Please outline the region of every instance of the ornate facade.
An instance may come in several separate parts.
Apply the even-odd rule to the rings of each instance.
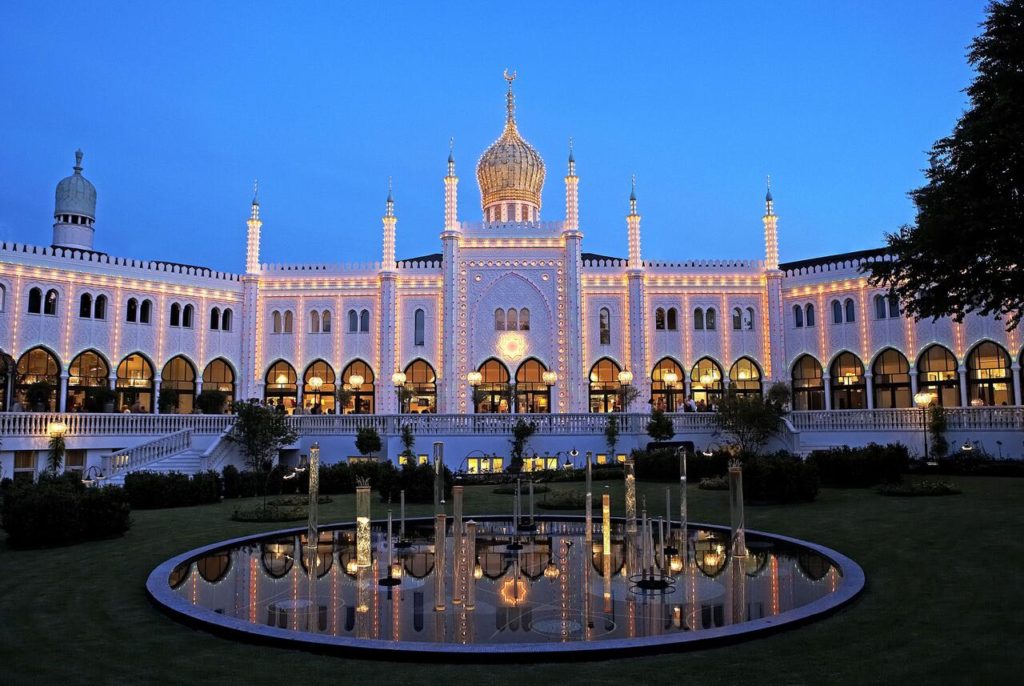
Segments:
[[[570,148],[566,172],[564,220],[541,220],[541,193],[546,175],[544,161],[518,131],[510,76],[504,130],[477,162],[482,221],[461,221],[458,206],[459,179],[453,154],[448,158],[439,254],[396,260],[399,221],[390,191],[382,219],[382,261],[358,264],[264,264],[260,262],[260,202],[254,196],[247,225],[246,273],[236,274],[164,262],[116,257],[94,248],[96,190],[84,177],[80,152],[72,175],[57,186],[52,247],[10,242],[0,245],[0,406],[8,410],[192,412],[202,390],[216,390],[233,399],[255,397],[318,413],[578,413],[682,408],[687,398],[709,410],[729,387],[754,394],[776,380],[793,384],[795,410],[913,407],[914,394],[927,390],[944,406],[1021,404],[1021,336],[991,318],[913,322],[884,291],[869,287],[860,267],[865,261],[886,258],[880,250],[779,263],[776,217],[770,190],[765,200],[762,259],[671,261],[643,259],[640,216],[635,188],[629,199],[625,230],[628,253],[624,259],[584,253],[575,159]],[[628,408],[621,408],[623,383],[640,391]]]

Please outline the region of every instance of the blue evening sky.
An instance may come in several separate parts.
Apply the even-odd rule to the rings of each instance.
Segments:
[[[762,215],[765,174],[772,174],[783,261],[880,246],[883,234],[914,218],[906,192],[919,185],[931,143],[949,133],[966,102],[962,90],[972,78],[964,54],[983,17],[983,0],[930,1],[589,3],[468,3],[42,2],[13,0],[0,5],[0,239],[50,244],[54,185],[70,172],[76,147],[85,150],[85,174],[98,188],[96,249],[115,254],[241,270],[253,178],[259,177],[263,220],[263,262],[364,261],[380,259],[380,224],[388,176],[394,176],[400,258],[439,251],[447,141],[454,135],[462,220],[480,220],[475,161],[502,130],[506,67],[515,68],[519,129],[547,161],[542,219],[562,219],[567,139],[575,138],[585,250],[624,256],[630,174],[637,174],[645,258],[662,259],[763,257]]]

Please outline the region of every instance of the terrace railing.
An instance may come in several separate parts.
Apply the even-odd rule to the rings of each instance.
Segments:
[[[793,412],[787,417],[797,431],[869,431],[922,430],[925,420],[924,410],[918,409],[863,409],[858,410],[808,411]],[[1024,407],[972,407],[968,408],[945,408],[947,430],[1024,430]]]
[[[47,437],[50,424],[58,422],[66,424],[68,436],[138,436],[166,434],[188,429],[197,434],[220,434],[233,423],[234,417],[230,415],[213,415],[191,414],[173,415],[109,413],[73,413],[23,412],[19,413],[0,413],[0,437]]]

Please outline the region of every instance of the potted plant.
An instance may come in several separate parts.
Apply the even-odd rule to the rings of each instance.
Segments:
[[[168,388],[161,388],[158,398],[158,405],[162,414],[171,414],[176,413],[178,402],[178,392]]]
[[[196,405],[202,414],[223,414],[227,399],[226,394],[220,391],[212,390],[204,390],[196,397]]]
[[[114,412],[116,397],[116,393],[108,387],[104,386],[96,389],[94,396],[96,405],[101,408],[102,412],[109,413]]]
[[[355,444],[358,451],[364,456],[372,454],[382,449],[382,442],[379,434],[375,428],[371,427],[363,427],[358,429]]]
[[[54,389],[53,385],[45,381],[38,381],[29,385],[26,391],[26,399],[28,404],[32,411],[41,412],[49,410],[50,399]]]

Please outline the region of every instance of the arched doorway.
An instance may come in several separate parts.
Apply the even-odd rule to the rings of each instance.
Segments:
[[[104,404],[109,402],[109,366],[103,357],[93,350],[88,350],[81,353],[72,360],[69,370],[66,410],[70,412],[105,412]]]
[[[874,402],[874,408],[909,408],[913,406],[910,381],[909,364],[905,356],[897,350],[889,348],[877,356],[872,366]]]
[[[551,413],[550,387],[544,380],[544,375],[548,370],[541,362],[533,357],[524,361],[516,371],[516,411],[523,413]]]
[[[335,398],[336,378],[333,368],[325,360],[317,360],[308,366],[304,374],[303,399],[303,404],[307,411],[315,414],[328,413],[334,413],[336,402]]]
[[[408,398],[402,404],[401,413],[437,413],[436,377],[433,367],[424,360],[417,359],[407,366],[404,373],[406,377],[405,388],[408,393]]]
[[[723,389],[723,376],[721,367],[714,361],[707,357],[703,357],[693,367],[691,373],[691,395],[699,411],[714,410],[722,397]]]
[[[961,405],[960,390],[960,385],[957,360],[952,351],[938,344],[929,347],[918,358],[917,366],[919,391],[930,393],[938,404],[945,407],[956,407]]]
[[[116,408],[123,412],[126,408],[132,412],[152,412],[154,400],[153,393],[153,383],[154,373],[152,364],[139,353],[133,353],[122,360],[118,365],[115,389],[117,395]]]
[[[264,400],[290,415],[295,409],[297,394],[297,377],[294,367],[284,360],[278,360],[271,365],[265,377]]]
[[[347,403],[342,411],[347,414],[375,414],[375,376],[370,366],[361,360],[355,360],[346,367],[342,374],[342,381],[348,393]]]
[[[866,400],[866,386],[863,364],[857,356],[849,352],[843,352],[836,357],[830,368],[831,379],[832,409],[836,410],[851,409],[863,409],[867,407]]]
[[[659,361],[652,370],[651,379],[651,401],[652,409],[670,412],[682,411],[685,397],[684,373],[682,367],[673,359],[666,357]]]
[[[477,413],[511,413],[510,374],[504,364],[494,358],[490,358],[477,369],[481,376],[480,383],[474,388],[474,404]]]
[[[985,405],[991,406],[1013,405],[1014,401],[1012,384],[1010,356],[1003,347],[990,341],[984,341],[976,346],[966,358],[969,403],[973,406]]]
[[[230,412],[235,399],[235,374],[228,362],[221,358],[217,358],[210,362],[204,370],[202,378],[203,384],[203,392],[214,391],[225,395],[225,402],[221,412],[225,413]]]
[[[737,395],[761,395],[763,391],[762,376],[758,365],[750,357],[740,357],[732,366],[729,373],[730,383],[730,391]]]
[[[825,409],[825,392],[822,365],[813,357],[806,354],[800,357],[793,366],[792,375],[793,399],[793,409],[797,411],[820,410]]]
[[[618,378],[622,368],[609,358],[602,358],[591,368],[589,376],[589,410],[593,413],[609,413],[619,411],[621,391],[621,385]]]
[[[179,355],[167,361],[161,373],[161,388],[159,396],[160,409],[161,413],[189,414],[193,411],[196,392],[196,371],[192,363],[183,356]]]
[[[60,365],[55,355],[41,347],[35,347],[26,352],[19,358],[16,370],[16,381],[14,389],[15,401],[23,411],[57,411],[58,395],[60,380]]]

